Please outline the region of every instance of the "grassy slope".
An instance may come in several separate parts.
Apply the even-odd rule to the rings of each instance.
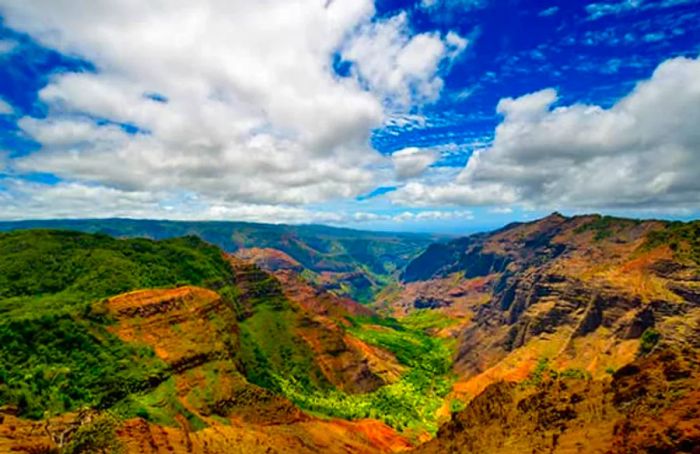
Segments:
[[[320,415],[334,416],[348,419],[371,418],[380,420],[397,429],[416,436],[426,432],[434,434],[438,428],[437,413],[450,389],[452,381],[451,368],[453,345],[444,340],[431,337],[422,330],[407,327],[395,320],[358,318],[354,319],[350,332],[361,340],[394,353],[400,363],[407,366],[407,372],[395,383],[386,385],[371,393],[349,395],[332,389],[319,390],[306,388],[299,383],[284,376],[275,377],[281,392],[302,408]]]

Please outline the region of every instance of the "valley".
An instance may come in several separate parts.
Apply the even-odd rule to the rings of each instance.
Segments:
[[[111,220],[0,223],[0,283],[0,452],[57,453],[100,452],[338,452],[372,453],[377,452],[696,452],[700,439],[700,223],[631,220],[593,215],[568,217],[555,213],[545,218],[463,238],[360,232],[316,226],[270,226],[262,224]]]

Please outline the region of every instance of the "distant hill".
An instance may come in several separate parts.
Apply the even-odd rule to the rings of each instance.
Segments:
[[[389,282],[412,259],[428,245],[441,238],[436,236],[424,234],[372,232],[316,225],[287,225],[217,221],[198,222],[120,219],[86,219],[82,220],[40,220],[0,222],[0,231],[38,228],[71,230],[92,233],[100,233],[119,238],[143,237],[157,240],[192,235],[196,236],[231,253],[247,248],[273,248],[284,252],[296,260],[328,288],[340,294],[346,294],[361,302],[369,302],[377,292]]]

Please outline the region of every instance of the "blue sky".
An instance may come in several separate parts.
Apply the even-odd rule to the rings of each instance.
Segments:
[[[566,213],[599,212],[638,217],[695,218],[700,210],[700,135],[700,0],[557,2],[513,0],[326,1],[272,2],[255,5],[245,2],[168,2],[143,8],[117,1],[88,6],[74,0],[21,2],[0,0],[0,218],[123,217],[190,219],[236,219],[269,222],[327,223],[361,228],[465,233],[534,218],[555,210]]]

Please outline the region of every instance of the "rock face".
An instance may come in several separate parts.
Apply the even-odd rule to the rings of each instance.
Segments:
[[[573,453],[700,452],[700,340],[700,315],[698,275],[700,271],[700,223],[645,222],[594,216],[565,217],[557,213],[532,223],[510,225],[498,231],[431,246],[404,270],[402,287],[378,306],[398,316],[426,307],[455,319],[455,327],[439,334],[453,337],[458,345],[454,366],[459,378],[453,388],[453,395],[469,402],[466,409],[453,415],[452,420],[441,428],[436,439],[418,448],[417,452],[436,453],[459,452],[488,453],[539,452]]]
[[[452,416],[452,420],[441,428],[436,439],[418,448],[417,453],[511,453],[515,452],[556,453],[700,453],[700,364],[695,350],[669,348],[660,350],[651,356],[636,361],[622,368],[614,374],[611,381],[592,380],[583,378],[547,378],[535,385],[517,385],[513,383],[498,382],[489,386],[462,411]]]
[[[288,401],[248,382],[239,370],[240,358],[239,332],[233,307],[222,299],[216,292],[198,287],[186,286],[173,289],[146,290],[128,293],[107,300],[106,305],[118,322],[112,329],[122,340],[148,345],[169,367],[168,375],[164,378],[174,380],[178,398],[202,417],[216,416],[227,417],[234,414],[248,421],[258,423],[288,423],[309,419]],[[202,398],[203,386],[207,388],[208,398]]]
[[[527,376],[541,358],[546,358],[560,369],[579,368],[601,379],[609,369],[616,369],[634,360],[641,335],[647,330],[657,331],[663,339],[687,342],[689,330],[700,313],[699,255],[700,222],[687,224],[629,220],[596,216],[567,217],[555,213],[536,222],[510,225],[489,234],[479,234],[430,247],[406,267],[400,291],[387,296],[377,306],[398,317],[426,307],[454,318],[457,327],[448,334],[457,339],[458,349],[454,366],[460,377],[454,391],[466,399],[476,396],[489,384],[502,379],[519,380]]]
[[[291,270],[299,272],[303,271],[303,266],[293,258],[284,252],[273,248],[243,248],[236,251],[235,256],[243,260],[253,263],[262,269],[270,271],[287,270]]]

